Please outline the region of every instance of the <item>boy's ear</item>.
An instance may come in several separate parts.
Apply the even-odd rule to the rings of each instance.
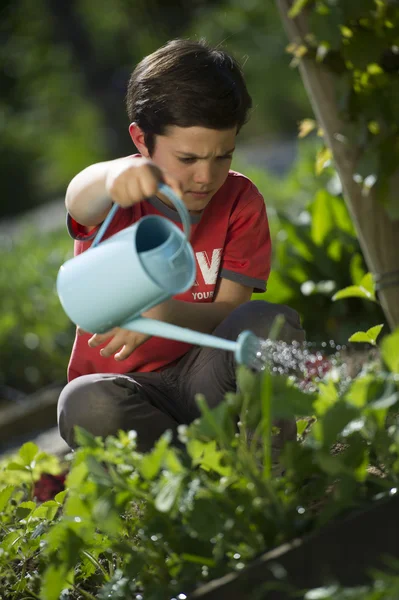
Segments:
[[[142,156],[147,158],[151,158],[146,145],[144,133],[141,128],[136,124],[138,123],[132,122],[129,127],[129,133],[132,140],[134,144]]]

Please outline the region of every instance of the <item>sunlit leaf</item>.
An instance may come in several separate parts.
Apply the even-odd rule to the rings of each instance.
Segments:
[[[381,331],[384,325],[382,324],[371,328],[365,332],[356,332],[349,338],[348,342],[364,342],[369,343],[375,346],[377,338]]]
[[[312,238],[316,245],[321,246],[329,233],[330,233],[334,226],[334,220],[330,205],[330,197],[327,191],[323,190],[319,190],[317,193],[313,203],[312,212],[311,234]]]
[[[38,454],[39,450],[38,446],[32,442],[27,442],[19,449],[18,455],[22,461],[25,466],[30,466]]]
[[[59,600],[62,590],[72,586],[69,582],[73,576],[73,571],[68,573],[64,564],[50,564],[46,570],[43,577],[40,598],[43,600]]]
[[[182,477],[179,473],[178,475],[173,475],[166,479],[161,482],[161,486],[159,491],[155,498],[155,506],[157,510],[163,513],[169,512],[175,503],[180,492],[182,485]]]
[[[0,513],[4,510],[16,488],[15,486],[9,485],[8,485],[0,491]]]
[[[399,373],[399,328],[392,333],[384,338],[381,343],[381,353],[384,361],[387,366],[391,372],[395,373]]]
[[[375,287],[372,275],[371,273],[367,273],[362,279],[359,285],[349,286],[338,291],[332,298],[333,301],[346,298],[353,297],[358,297],[370,300],[370,301],[377,302],[375,291]]]
[[[298,16],[309,2],[311,0],[295,0],[293,4],[288,13],[288,14],[290,18],[294,18]]]
[[[161,468],[163,462],[169,447],[171,440],[171,432],[167,432],[156,442],[155,446],[151,452],[143,455],[139,466],[139,469],[143,477],[150,480],[156,476]]]
[[[349,403],[359,408],[364,407],[368,401],[370,385],[373,383],[374,379],[373,375],[365,375],[354,380],[351,384],[348,390],[345,395],[345,400]]]
[[[316,175],[320,175],[325,168],[331,164],[332,157],[332,153],[330,149],[327,147],[325,147],[318,151],[316,158],[315,169]]]
[[[303,119],[299,124],[299,131],[298,136],[299,138],[303,138],[310,134],[316,127],[317,125],[316,121],[313,119],[306,118],[308,119]]]

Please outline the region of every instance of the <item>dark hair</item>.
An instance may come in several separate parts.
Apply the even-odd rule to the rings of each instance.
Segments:
[[[166,44],[153,53],[145,57],[136,67],[130,77],[126,98],[127,110],[130,122],[136,122],[145,134],[145,143],[151,155],[155,146],[155,135],[163,135],[168,124],[183,127],[200,126],[219,130],[228,129],[237,126],[238,131],[247,120],[252,101],[247,89],[241,68],[237,61],[226,52],[218,48],[212,48],[204,40],[196,41],[176,39]]]

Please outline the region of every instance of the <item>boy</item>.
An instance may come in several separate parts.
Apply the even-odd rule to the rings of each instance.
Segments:
[[[114,201],[120,206],[105,236],[109,237],[148,214],[162,215],[179,224],[180,218],[168,201],[157,192],[160,181],[169,184],[183,200],[191,216],[191,241],[197,261],[197,277],[192,289],[148,311],[145,316],[234,340],[242,330],[249,329],[265,339],[276,316],[283,313],[286,321],[279,336],[286,341],[305,339],[297,313],[287,307],[251,300],[252,293],[265,291],[270,268],[271,243],[264,200],[254,185],[244,176],[230,170],[236,136],[248,117],[251,101],[238,63],[224,51],[210,48],[204,41],[173,40],[140,62],[131,75],[127,93],[127,108],[130,121],[129,133],[140,154],[93,165],[79,173],[70,183],[66,196],[69,232],[75,240],[75,254],[86,251]],[[95,435],[115,434],[119,429],[136,429],[138,450],[148,451],[163,432],[170,428],[176,438],[178,424],[190,422],[199,416],[194,394],[203,393],[212,408],[222,401],[226,392],[236,390],[233,353],[185,344],[116,328],[104,334],[88,334],[78,329],[68,369],[68,382],[59,399],[58,418],[60,434],[74,448],[73,426],[79,425]],[[280,432],[280,442],[295,437],[295,423],[285,423]]]

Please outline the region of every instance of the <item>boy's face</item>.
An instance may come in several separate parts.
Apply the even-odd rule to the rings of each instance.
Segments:
[[[151,158],[157,165],[179,180],[183,191],[183,200],[189,211],[194,212],[202,211],[226,180],[229,171],[234,150],[237,131],[236,127],[226,130],[216,130],[197,126],[185,128],[174,126],[169,126],[164,135],[156,135],[155,148]]]

